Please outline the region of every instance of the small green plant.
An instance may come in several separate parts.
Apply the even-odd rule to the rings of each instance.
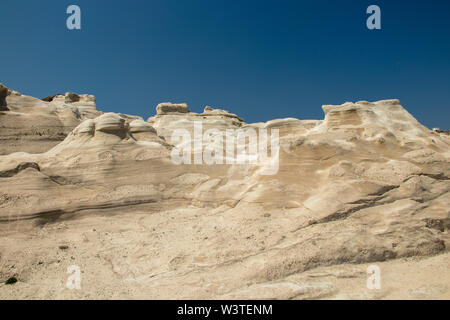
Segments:
[[[10,285],[15,284],[18,280],[14,277],[10,277],[5,283],[6,285]]]

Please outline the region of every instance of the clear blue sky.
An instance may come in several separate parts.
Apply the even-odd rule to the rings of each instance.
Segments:
[[[158,102],[187,102],[193,112],[201,112],[205,105],[227,109],[243,117],[246,122],[266,121],[273,118],[292,117],[303,119],[323,119],[322,104],[340,104],[347,101],[399,98],[404,106],[421,122],[430,127],[450,128],[450,0],[419,1],[391,0],[387,1],[315,0],[306,1],[262,0],[138,0],[116,1],[86,0],[44,0],[38,1],[2,0],[0,15],[1,42],[0,47],[0,82],[25,94],[40,97],[68,91],[95,94],[100,110],[140,115],[145,118],[154,114]],[[372,4],[380,5],[382,15],[382,30],[369,31],[366,27],[366,8]],[[81,7],[82,30],[69,31],[66,27],[66,7],[75,3]]]

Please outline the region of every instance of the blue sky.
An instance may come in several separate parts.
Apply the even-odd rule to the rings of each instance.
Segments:
[[[350,101],[399,98],[404,106],[421,122],[430,127],[450,128],[450,0],[422,1],[391,0],[387,1],[315,0],[308,1],[198,0],[138,0],[116,1],[89,0],[83,1],[43,0],[39,1],[3,0],[0,9],[0,29],[2,33],[0,49],[0,82],[25,94],[40,97],[69,91],[95,94],[99,110],[135,114],[146,118],[154,114],[157,102],[188,102],[192,111],[201,112],[205,105],[226,109],[243,117],[246,122],[265,121],[276,118],[323,119],[322,104],[339,104]],[[366,29],[366,8],[372,4],[380,5],[382,30]],[[81,30],[66,29],[66,8],[72,3],[81,7]]]

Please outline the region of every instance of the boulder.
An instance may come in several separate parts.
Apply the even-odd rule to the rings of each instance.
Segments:
[[[188,105],[185,103],[177,104],[173,104],[169,102],[164,102],[166,103],[161,103],[157,105],[156,109],[157,115],[162,115],[170,113],[188,113],[189,111]]]
[[[126,126],[126,120],[114,113],[106,113],[95,119],[97,120],[96,121],[96,130],[99,131],[107,132],[116,131],[120,131],[125,130]]]

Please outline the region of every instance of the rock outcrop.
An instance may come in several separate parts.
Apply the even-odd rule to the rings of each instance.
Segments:
[[[25,123],[35,123],[37,117],[52,129],[57,118],[61,128],[75,127],[63,140],[45,152],[38,154],[6,152],[16,146],[4,146],[6,155],[0,156],[0,280],[15,274],[20,281],[12,292],[0,286],[0,297],[24,297],[34,293],[45,298],[89,297],[112,298],[317,298],[448,298],[450,283],[448,268],[450,261],[450,137],[425,128],[395,100],[348,103],[338,106],[322,106],[326,117],[322,120],[277,119],[264,123],[247,124],[235,114],[209,107],[199,114],[190,112],[186,104],[159,104],[155,116],[147,120],[108,113],[89,119],[95,112],[87,107],[96,101],[90,96],[55,96],[50,102],[9,94],[6,99],[8,111],[2,111],[0,123],[5,126],[5,114],[19,112],[24,125],[9,129],[22,136]],[[254,130],[261,138],[260,130],[277,131],[278,154],[272,143],[268,149],[279,159],[278,170],[269,175],[261,173],[267,162],[258,155],[257,162],[205,164],[206,150],[226,151],[225,140],[239,136],[238,130]],[[201,122],[203,130],[216,129],[213,135],[200,135],[201,150],[193,150],[191,163],[174,164],[172,156],[179,146],[173,133],[181,129],[195,137],[195,122]],[[67,264],[80,265],[86,282],[82,293],[58,289],[65,280]],[[366,288],[367,267],[373,264],[380,266],[388,282],[380,291],[371,291]],[[70,248],[68,253],[55,253],[55,247],[62,241]],[[261,140],[244,139],[248,150]],[[415,277],[414,267],[421,268],[425,276]],[[45,277],[47,288],[41,287]]]
[[[32,153],[41,153],[49,150],[60,142],[80,123],[86,119],[96,117],[101,114],[96,108],[95,97],[90,95],[79,95],[68,93],[64,96],[60,95],[49,97],[43,100],[23,95],[16,91],[11,90],[0,84],[0,155],[5,154],[22,151]]]
[[[8,94],[8,88],[7,88],[2,84],[0,82],[0,111],[4,111],[9,110],[6,107],[6,97]]]
[[[167,139],[171,136],[172,132],[176,129],[185,129],[192,132],[194,122],[198,121],[202,122],[203,127],[205,130],[210,129],[216,129],[225,130],[228,128],[232,128],[236,129],[241,127],[246,123],[240,118],[236,114],[232,114],[225,110],[217,109],[207,106],[203,113],[199,113],[189,112],[188,104],[175,104],[175,106],[183,106],[184,113],[178,111],[159,113],[158,108],[162,105],[166,105],[166,103],[157,105],[157,114],[147,119],[147,122],[151,124],[157,131],[159,135]],[[174,106],[172,103],[170,106]]]

